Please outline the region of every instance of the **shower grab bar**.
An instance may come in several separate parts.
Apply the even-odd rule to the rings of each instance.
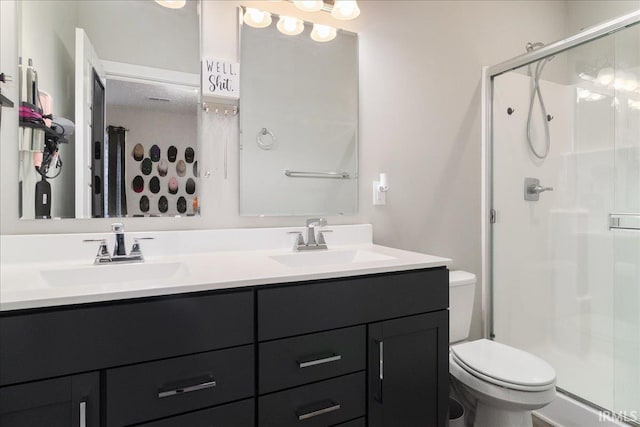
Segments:
[[[284,173],[287,177],[298,178],[319,178],[342,179],[346,179],[350,178],[349,172],[317,172],[301,171],[297,171],[285,170]]]
[[[629,230],[633,230],[640,231],[640,213],[609,213],[609,229]]]

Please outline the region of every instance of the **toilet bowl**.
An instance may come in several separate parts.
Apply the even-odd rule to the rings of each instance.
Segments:
[[[470,417],[466,423],[475,427],[532,427],[531,411],[544,407],[554,399],[556,379],[555,370],[542,359],[526,352],[497,342],[484,339],[468,342],[464,341],[468,337],[476,276],[470,273],[453,270],[450,274],[450,344],[449,368],[453,388],[466,408],[466,412]]]

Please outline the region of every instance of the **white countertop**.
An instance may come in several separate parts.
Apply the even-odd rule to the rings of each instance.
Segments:
[[[367,235],[371,229],[352,229],[359,226],[335,226],[337,238],[333,236],[333,245],[328,234],[327,239],[331,252],[350,252],[359,251],[375,255],[377,259],[354,262],[318,265],[289,266],[278,261],[272,257],[294,253],[292,249],[280,247],[256,250],[237,249],[231,250],[207,250],[195,244],[199,251],[186,251],[170,256],[163,255],[158,248],[150,248],[144,264],[146,270],[157,264],[159,270],[167,265],[178,266],[168,277],[158,277],[153,279],[139,278],[133,280],[123,277],[116,280],[105,279],[100,269],[110,269],[111,265],[92,265],[93,256],[71,259],[56,259],[45,262],[27,262],[14,253],[10,258],[4,255],[9,246],[17,244],[13,237],[2,242],[2,262],[0,270],[0,311],[4,311],[118,300],[203,291],[233,289],[252,286],[353,276],[445,266],[451,263],[449,259],[371,244]],[[59,270],[69,270],[85,273],[103,283],[52,284],[50,278]],[[36,241],[37,236],[20,241],[16,250],[28,253],[27,248]],[[174,248],[179,243],[175,236],[167,238]],[[61,244],[60,239],[56,242],[39,242],[43,246]],[[156,240],[164,238],[169,234],[155,233]],[[293,236],[288,236],[284,241],[289,247]],[[360,234],[360,238],[343,238],[349,233],[353,236]],[[135,269],[137,264],[117,266]],[[276,229],[280,234],[289,229]],[[229,235],[234,235],[230,230],[224,230]],[[196,234],[191,234],[188,239],[193,239]],[[97,247],[91,246],[91,254]]]

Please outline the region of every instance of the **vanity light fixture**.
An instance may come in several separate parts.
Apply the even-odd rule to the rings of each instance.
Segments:
[[[156,3],[164,7],[171,9],[178,9],[183,8],[186,4],[186,0],[155,0]]]
[[[321,42],[327,42],[332,40],[336,37],[337,33],[337,29],[326,25],[314,24],[310,36],[314,41]]]
[[[246,8],[243,19],[246,24],[252,27],[257,28],[264,28],[269,26],[272,22],[272,18],[270,13],[253,8]]]
[[[288,16],[280,16],[279,20],[277,24],[277,29],[282,33],[286,35],[297,35],[304,31],[304,25],[303,21],[297,18]]]
[[[351,20],[357,18],[360,14],[360,10],[355,0],[336,0],[331,11],[331,15],[336,19],[343,20]]]
[[[322,10],[324,4],[322,0],[295,0],[293,2],[296,7],[301,10],[307,12],[316,12]]]

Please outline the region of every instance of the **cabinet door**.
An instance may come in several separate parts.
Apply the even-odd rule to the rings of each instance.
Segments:
[[[99,373],[90,373],[0,388],[0,426],[23,427],[98,427],[100,418],[99,407]]]
[[[369,427],[444,427],[446,423],[448,390],[448,310],[370,324],[368,341],[369,349]]]

